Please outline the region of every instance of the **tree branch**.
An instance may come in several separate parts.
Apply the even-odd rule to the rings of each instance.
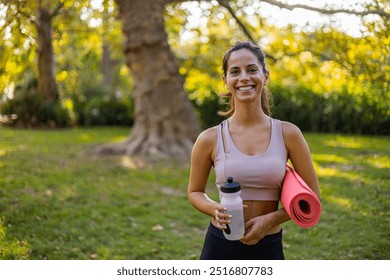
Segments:
[[[230,14],[235,20],[241,29],[250,41],[251,41],[255,43],[256,41],[250,32],[246,27],[244,23],[236,16],[235,12],[230,5],[228,0],[217,0],[218,3],[223,7],[227,9]],[[275,57],[270,54],[266,53],[265,52],[266,57],[270,59],[274,62],[278,61],[277,60]]]
[[[263,0],[261,1],[274,6],[292,11],[292,10],[300,8],[303,9],[317,12],[322,14],[331,15],[340,13],[344,13],[359,16],[366,16],[372,14],[381,16],[390,19],[390,14],[380,9],[376,10],[368,10],[360,12],[352,10],[346,9],[331,9],[319,8],[306,5],[302,4],[285,4],[275,0]],[[255,42],[254,38],[246,27],[244,23],[238,18],[229,3],[229,0],[217,0],[219,5],[227,9],[230,14],[236,21],[239,26],[248,39]],[[176,2],[176,3],[187,2],[191,0],[162,0],[166,4]],[[271,55],[266,54],[266,56],[275,62],[275,61],[279,60]],[[212,0],[192,0],[192,1],[203,2],[201,1],[209,2]],[[378,2],[376,7],[379,7]]]
[[[255,41],[251,34],[244,24],[243,23],[236,15],[234,11],[230,5],[228,0],[217,0],[218,3],[223,7],[227,9],[230,14],[235,20],[245,34],[248,38],[250,40],[254,42],[256,42]]]
[[[251,34],[244,24],[243,23],[236,15],[234,11],[230,5],[228,0],[217,0],[217,1],[220,5],[221,6],[227,9],[231,16],[235,19],[237,23],[240,27],[244,33],[248,38],[250,40],[254,42],[256,42],[255,41]],[[164,3],[181,2],[187,2],[190,0],[163,0],[166,2]],[[202,2],[204,0],[195,0],[198,2]],[[212,1],[210,0],[209,0],[207,1]]]
[[[60,1],[54,11],[50,14],[51,19],[52,18],[58,15],[60,11],[64,5],[64,2],[61,1],[61,3]]]
[[[360,12],[347,9],[327,9],[314,7],[302,4],[293,4],[291,5],[282,3],[278,1],[274,0],[262,0],[262,2],[265,2],[271,5],[281,7],[279,8],[287,9],[291,11],[298,8],[309,10],[329,15],[340,13],[353,14],[351,15],[364,16],[374,14],[388,18],[390,18],[390,14],[382,10],[369,10]]]

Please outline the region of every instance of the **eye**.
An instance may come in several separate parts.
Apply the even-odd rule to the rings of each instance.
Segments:
[[[255,73],[259,70],[255,67],[252,67],[248,69],[248,72],[251,73]]]
[[[237,75],[239,74],[239,70],[237,69],[234,69],[230,70],[230,75],[234,75],[232,76]]]

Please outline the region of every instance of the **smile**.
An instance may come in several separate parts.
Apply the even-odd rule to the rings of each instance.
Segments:
[[[236,88],[240,91],[247,91],[251,90],[255,88],[255,86],[243,86]]]

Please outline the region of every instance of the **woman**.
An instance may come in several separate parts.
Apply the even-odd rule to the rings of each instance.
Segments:
[[[318,180],[315,171],[308,146],[300,130],[294,125],[288,122],[283,122],[270,118],[270,113],[266,87],[269,77],[269,73],[266,67],[264,54],[260,48],[251,42],[238,42],[225,55],[223,59],[223,80],[228,89],[231,98],[230,109],[225,115],[231,116],[219,125],[208,129],[200,134],[193,148],[191,160],[191,167],[188,190],[188,199],[195,208],[212,218],[207,233],[200,259],[284,259],[281,224],[291,219],[284,208],[278,209],[279,204],[281,184],[284,178],[286,162],[290,159],[296,170],[315,193],[319,196]],[[224,237],[222,232],[230,222],[229,215],[224,214],[224,207],[219,203],[209,198],[205,191],[207,181],[212,166],[215,170],[217,187],[221,187],[229,175],[241,184],[242,189],[241,196],[244,201],[245,236],[238,241],[229,241]]]

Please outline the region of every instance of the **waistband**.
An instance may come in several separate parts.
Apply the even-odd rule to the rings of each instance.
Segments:
[[[264,244],[273,243],[278,241],[282,239],[283,228],[279,232],[267,235],[262,238],[259,242],[259,243]],[[218,228],[210,222],[210,224],[208,228],[209,233],[210,233],[216,237],[225,240],[227,240],[223,234],[223,231]],[[241,244],[243,244],[238,240],[236,241],[229,241],[232,242],[237,242]]]

